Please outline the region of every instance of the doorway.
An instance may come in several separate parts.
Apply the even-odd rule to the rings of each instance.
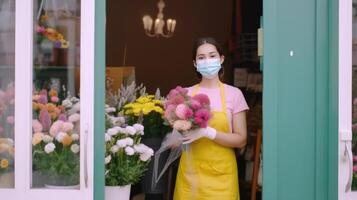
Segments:
[[[224,75],[224,82],[240,89],[243,93],[250,109],[247,114],[248,142],[245,148],[236,151],[238,163],[240,194],[242,200],[252,199],[252,189],[254,184],[254,199],[261,199],[262,191],[262,183],[261,146],[257,142],[262,132],[262,82],[262,73],[260,69],[261,63],[258,54],[258,36],[257,31],[260,26],[262,13],[262,0],[246,1],[237,0],[231,1],[220,1],[216,0],[208,1],[165,1],[164,14],[164,19],[172,18],[177,21],[176,28],[171,38],[159,37],[149,37],[145,32],[142,20],[143,15],[149,14],[155,19],[158,12],[157,1],[149,1],[137,3],[126,0],[115,1],[107,0],[106,59],[107,85],[107,90],[116,91],[121,84],[129,84],[134,80],[139,86],[142,82],[149,94],[154,94],[159,87],[162,96],[166,96],[169,90],[179,85],[186,87],[193,85],[198,82],[192,60],[192,44],[197,37],[208,36],[216,38],[223,47],[225,52]],[[164,195],[160,197],[152,195],[151,199],[172,199],[178,162],[172,164],[170,174],[167,178],[168,187],[164,189]],[[132,189],[132,197],[139,198],[144,196],[145,192],[142,184],[136,184]],[[146,199],[151,195],[147,192]],[[164,33],[168,32],[164,26]]]

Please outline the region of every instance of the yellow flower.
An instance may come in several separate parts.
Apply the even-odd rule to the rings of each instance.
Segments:
[[[154,105],[155,104],[162,105],[162,101],[160,100],[155,100],[157,99],[153,100]]]
[[[133,103],[128,103],[130,104],[127,104],[123,107],[126,108],[132,108],[133,107]]]
[[[143,114],[146,115],[150,113],[152,110],[153,112],[153,107],[151,106],[147,106],[143,108]]]
[[[63,40],[61,40],[61,48],[68,48],[69,46],[69,41]]]
[[[149,102],[152,100],[150,98],[143,96],[145,97],[141,97],[136,100],[137,104],[138,103],[144,104]]]
[[[152,99],[156,97],[153,95],[148,95],[147,98],[151,98]]]
[[[133,110],[130,109],[130,110],[125,111],[125,115],[129,115],[133,114]]]
[[[6,159],[2,159],[0,162],[0,168],[4,169],[8,167],[9,165],[9,161]]]
[[[163,114],[163,109],[161,107],[155,106],[154,110],[159,113],[162,114]]]

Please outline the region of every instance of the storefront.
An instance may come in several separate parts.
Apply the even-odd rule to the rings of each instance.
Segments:
[[[104,140],[105,124],[104,120],[106,47],[110,41],[106,41],[106,22],[110,3],[101,0],[51,1],[4,0],[0,4],[0,184],[0,195],[8,199],[89,199],[104,200]],[[289,1],[285,0],[263,0],[263,52],[260,61],[263,78],[262,104],[263,108],[263,154],[263,199],[275,200],[280,199],[357,199],[356,150],[356,116],[357,112],[356,91],[355,42],[356,36],[356,1],[312,0]],[[70,139],[67,134],[57,138],[43,138],[40,132],[53,132],[57,125],[50,123],[51,119],[60,117],[69,122],[65,125],[71,133]],[[63,156],[64,163],[39,162],[44,153],[58,151],[58,156]],[[71,181],[72,188],[59,188],[50,183],[54,180]],[[54,165],[61,173],[57,176],[53,176]],[[41,142],[57,140],[51,146]],[[161,75],[157,75],[154,82],[158,83]],[[48,126],[36,126],[39,122]],[[70,150],[63,155],[65,147]]]

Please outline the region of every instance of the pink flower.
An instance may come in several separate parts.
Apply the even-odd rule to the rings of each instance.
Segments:
[[[176,120],[173,125],[173,128],[179,131],[186,131],[190,129],[192,125],[193,124],[189,121],[183,120]]]
[[[192,99],[190,103],[191,103],[191,108],[195,110],[198,110],[202,108],[202,106],[200,102],[194,99]]]
[[[201,109],[199,110],[195,113],[194,122],[196,124],[202,128],[203,128],[207,127],[209,119],[210,119],[211,115],[209,111],[205,109]]]
[[[176,107],[175,114],[176,114],[178,118],[185,120],[188,119],[188,118],[193,116],[193,111],[184,104],[180,104]]]
[[[353,172],[357,172],[357,166],[356,164],[353,168]]]
[[[42,108],[39,115],[39,121],[41,122],[43,129],[43,131],[48,131],[50,129],[51,123],[51,116],[49,114],[47,109],[46,108]]]
[[[15,122],[14,117],[15,116],[8,116],[7,119],[7,123],[10,124],[14,124],[14,120]]]
[[[74,114],[72,114],[71,117],[70,115],[68,120],[71,122],[76,122],[80,120],[80,114],[76,113]]]
[[[60,99],[56,96],[52,96],[51,99],[52,102],[57,103],[59,100]]]
[[[58,132],[62,131],[63,126],[63,122],[59,120],[55,122],[54,122],[49,131],[49,132],[52,137],[57,137],[55,136],[59,133]]]
[[[38,26],[37,24],[36,29],[37,34],[38,33],[42,33],[45,32],[45,28],[42,26]]]
[[[60,120],[64,122],[67,121],[67,118],[65,114],[60,114],[58,118],[58,120]]]
[[[174,105],[168,105],[165,110],[164,117],[169,120],[173,118],[173,116],[172,118],[174,112],[176,108]]]
[[[69,132],[73,131],[74,125],[70,122],[64,122],[63,125],[62,129],[63,131],[68,133]]]
[[[184,88],[180,87],[182,86],[178,86],[174,89],[177,91],[182,94],[186,95],[188,92],[188,90]]]
[[[198,100],[196,101],[200,102],[201,105],[206,106],[210,105],[210,101],[207,95],[203,94],[197,94],[191,98],[194,100]]]
[[[179,95],[178,95],[170,99],[169,100],[170,105],[171,104],[178,105],[184,103],[185,99],[183,96]]]
[[[39,103],[43,104],[47,104],[48,103],[48,99],[47,96],[44,95],[40,95],[40,98],[38,100]]]
[[[353,159],[354,162],[357,162],[357,156],[354,156]]]
[[[38,120],[33,120],[32,125],[33,131],[34,133],[38,132],[42,132],[43,128],[41,124]]]

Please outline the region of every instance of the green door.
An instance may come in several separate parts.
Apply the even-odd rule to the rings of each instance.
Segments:
[[[335,132],[337,119],[333,115],[333,108],[337,102],[333,96],[336,92],[334,83],[337,79],[329,76],[336,70],[333,59],[330,55],[336,53],[332,47],[335,45],[333,31],[334,14],[337,1],[321,0],[264,0],[263,16],[264,28],[264,51],[263,62],[264,66],[263,117],[263,200],[318,200],[337,199],[337,184],[334,188],[337,181],[337,157],[329,156],[337,153],[337,139],[332,143]]]

